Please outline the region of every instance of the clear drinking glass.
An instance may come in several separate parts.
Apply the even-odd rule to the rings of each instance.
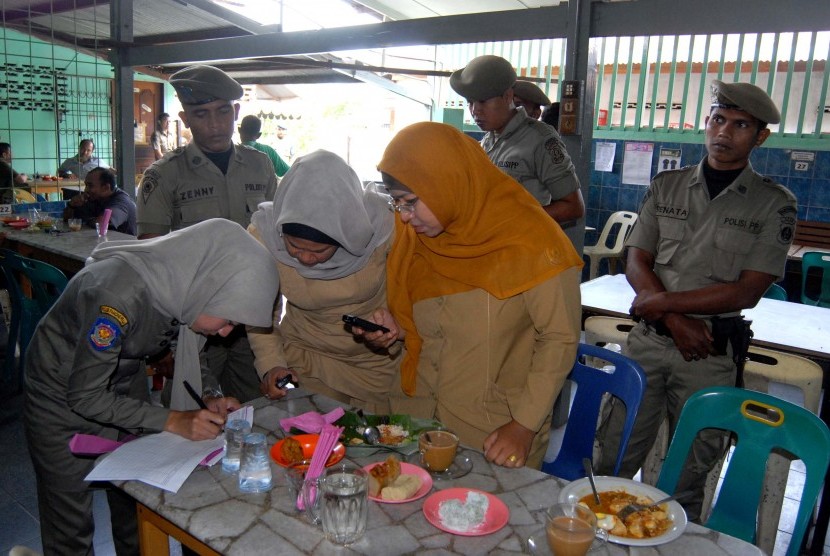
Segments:
[[[363,469],[346,464],[330,468],[321,484],[322,498],[321,516],[324,533],[330,542],[343,545],[355,542],[365,533],[368,513],[368,475]]]
[[[242,447],[245,436],[251,432],[251,426],[245,419],[235,419],[226,423],[225,428],[225,432],[226,450],[222,462],[222,469],[227,472],[235,473],[239,470]]]
[[[250,433],[245,435],[241,454],[239,472],[239,490],[245,493],[256,493],[268,491],[272,486],[272,475],[265,436],[261,433]]]
[[[579,504],[561,503],[550,507],[546,513],[546,531],[549,547],[555,556],[584,556],[590,549],[596,535],[597,523],[596,515],[588,508]]]

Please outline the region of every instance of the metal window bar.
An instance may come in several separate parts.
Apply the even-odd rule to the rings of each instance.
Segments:
[[[620,112],[621,118],[621,125],[622,129],[626,129],[627,125],[627,112],[631,78],[633,73],[633,64],[634,38],[628,38],[629,46],[626,64],[625,81],[623,89],[621,108]]]
[[[741,79],[742,61],[744,44],[746,35],[743,33],[738,36],[737,56],[736,54],[735,69],[733,78],[733,82],[739,82]]]
[[[826,108],[828,88],[828,84],[830,84],[830,41],[828,41],[828,50],[825,59],[823,80],[817,108],[817,116],[814,135],[819,137],[822,133],[824,113]]]
[[[817,35],[814,31],[809,34],[810,40],[810,44],[809,53],[804,72],[804,77],[802,89],[802,94],[799,112],[800,116],[798,120],[796,132],[797,136],[802,136],[805,121],[807,113],[807,104],[810,90],[810,86],[813,68],[815,47]]]
[[[643,41],[641,49],[640,74],[638,84],[638,89],[637,104],[638,108],[635,112],[634,129],[641,130],[644,101],[647,88],[648,78],[649,73],[648,68],[649,66],[648,57],[650,37],[643,37]]]
[[[791,36],[790,55],[785,81],[783,98],[780,109],[781,115],[781,120],[779,126],[779,132],[785,134],[787,129],[786,127],[786,123],[789,105],[796,53],[797,39],[797,35],[793,33],[787,33]]]
[[[707,99],[708,93],[707,88],[707,79],[709,63],[709,56],[711,44],[711,35],[706,35],[704,47],[704,53],[703,62],[701,68],[701,76],[698,91],[698,98],[694,129],[696,130],[700,127],[705,127],[704,120],[704,114],[708,115],[709,102],[704,103]]]
[[[653,130],[655,126],[656,107],[657,103],[656,100],[658,97],[658,89],[660,78],[660,73],[661,57],[663,42],[663,36],[658,37],[657,53],[654,65],[654,73],[651,100],[651,105],[649,119],[649,128]]]
[[[672,56],[670,64],[669,80],[666,97],[666,103],[663,127],[663,131],[667,133],[670,131],[670,120],[672,111],[674,86],[676,75],[676,67],[679,42],[679,38],[675,36],[671,37],[672,43]]]
[[[598,58],[597,79],[595,105],[597,108],[597,118],[595,124],[598,129],[610,129],[610,120],[613,97],[611,97],[608,104],[605,109],[606,114],[605,123],[600,127],[599,120],[600,110],[602,109],[602,105],[601,101],[603,88],[605,79],[605,57],[607,41],[605,38],[596,39],[599,43],[599,48],[600,52]]]

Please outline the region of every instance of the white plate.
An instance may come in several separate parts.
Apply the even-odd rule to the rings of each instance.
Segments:
[[[669,542],[679,537],[685,529],[687,524],[687,518],[684,510],[678,502],[671,501],[667,503],[669,517],[673,523],[671,528],[660,536],[643,539],[636,539],[609,535],[609,542],[630,546],[654,546]],[[655,501],[666,497],[669,495],[650,485],[627,479],[607,476],[599,476],[595,478],[598,492],[620,490],[634,495],[647,496]],[[559,502],[578,503],[580,499],[592,492],[587,477],[570,483],[560,491]]]

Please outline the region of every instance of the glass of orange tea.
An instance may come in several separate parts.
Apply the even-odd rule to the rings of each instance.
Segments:
[[[548,508],[546,516],[546,534],[549,546],[554,556],[584,556],[590,549],[596,535],[597,523],[597,516],[587,507],[571,503],[559,503]]]
[[[444,472],[451,466],[455,458],[457,451],[459,442],[459,438],[451,432],[444,430],[434,430],[422,432],[419,436],[419,449],[421,456],[421,464],[431,472],[439,473]]]

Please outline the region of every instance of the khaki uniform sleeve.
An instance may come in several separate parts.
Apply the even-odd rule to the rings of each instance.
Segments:
[[[531,367],[525,386],[509,397],[508,402],[513,419],[530,430],[538,431],[552,411],[553,405],[575,360],[579,340],[582,309],[579,285],[580,271],[572,268],[567,270],[522,294],[536,332]]]
[[[279,366],[288,367],[283,348],[283,337],[279,325],[282,308],[282,296],[278,293],[275,304],[273,315],[272,326],[268,328],[247,326],[247,330],[249,342],[255,358],[254,366],[260,379],[271,369]],[[252,224],[248,228],[249,233],[259,241],[262,242],[260,234],[256,227]]]
[[[145,171],[136,194],[137,224],[138,235],[151,234],[157,234],[162,235],[170,232],[173,220],[173,197],[175,185],[170,178],[169,172],[162,171],[156,163]]]

